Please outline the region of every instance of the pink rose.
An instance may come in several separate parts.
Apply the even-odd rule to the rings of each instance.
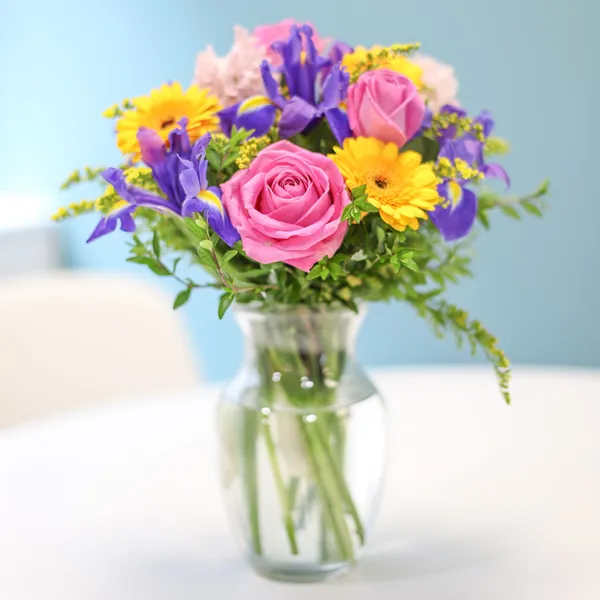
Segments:
[[[400,148],[420,129],[425,113],[425,104],[414,84],[404,75],[385,69],[380,69],[367,72],[361,75],[356,83],[349,87],[347,109],[350,127],[356,136],[373,137],[385,142],[393,142]]]
[[[342,211],[350,202],[343,177],[335,164],[326,156],[303,149],[287,141],[279,141],[261,151],[247,169],[238,171],[231,180],[221,185],[223,193],[222,201],[226,207],[232,222],[242,238],[243,248],[250,258],[264,264],[280,261],[308,272],[314,264],[324,256],[333,256],[341,244],[347,229],[347,222],[341,222]]]
[[[281,56],[276,52],[271,49],[271,44],[278,41],[287,41],[290,36],[290,28],[295,24],[299,26],[304,23],[295,22],[293,19],[289,18],[283,20],[276,24],[257,26],[251,34],[257,39],[258,43],[267,53],[267,58],[272,65],[279,66],[282,62]],[[313,30],[313,41],[319,54],[322,54],[331,40],[328,38],[320,38],[314,27],[310,23],[306,22]]]

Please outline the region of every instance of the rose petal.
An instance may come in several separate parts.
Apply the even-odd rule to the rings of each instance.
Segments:
[[[323,256],[331,256],[339,247],[347,229],[347,223],[342,223],[340,219],[343,208],[350,202],[343,177],[334,163],[326,156],[308,151],[289,142],[280,141],[260,152],[248,169],[240,171],[221,187],[223,191],[223,202],[229,213],[232,222],[240,234],[244,249],[250,258],[265,264],[281,261],[307,271]]]
[[[275,219],[289,223],[301,224],[299,222],[307,212],[307,206],[311,207],[319,200],[319,196],[312,182],[308,189],[301,195],[297,197],[291,202],[281,205],[276,211],[272,212],[269,216]]]

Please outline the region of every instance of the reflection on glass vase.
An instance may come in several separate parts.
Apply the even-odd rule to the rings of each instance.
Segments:
[[[221,476],[231,520],[250,564],[261,576],[290,581],[319,581],[344,572],[355,563],[366,541],[378,502],[385,469],[386,439],[386,416],[383,402],[370,380],[355,361],[354,350],[356,335],[362,316],[346,309],[290,307],[264,312],[258,306],[236,306],[235,314],[245,336],[246,350],[241,370],[225,391],[219,406],[219,425]]]

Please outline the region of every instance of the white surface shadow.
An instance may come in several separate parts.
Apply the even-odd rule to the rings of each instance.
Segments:
[[[442,535],[432,536],[399,537],[394,541],[376,543],[367,550],[355,569],[346,577],[336,581],[337,585],[353,584],[357,582],[390,582],[406,580],[468,569],[501,559],[505,551],[491,542],[480,539],[468,539]]]

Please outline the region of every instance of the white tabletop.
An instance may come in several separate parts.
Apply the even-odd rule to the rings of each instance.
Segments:
[[[367,600],[598,600],[600,596],[600,371],[516,369],[513,407],[507,408],[496,393],[493,375],[485,369],[380,370],[374,378],[388,402],[393,421],[390,472],[380,517],[362,564],[351,574],[331,583],[293,586],[259,579],[243,564],[228,528],[216,475],[214,418],[217,389],[209,386],[153,399],[138,399],[0,432],[0,597],[4,600],[171,600],[256,599]]]

